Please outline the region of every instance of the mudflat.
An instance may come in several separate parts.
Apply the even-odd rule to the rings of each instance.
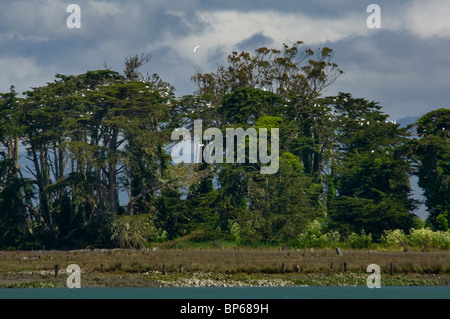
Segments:
[[[438,285],[450,285],[450,251],[445,250],[423,251],[349,250],[344,249],[341,254],[337,254],[335,249],[250,249],[246,248],[188,249],[153,249],[140,250],[126,249],[89,249],[64,251],[48,250],[24,251],[0,251],[0,288],[39,287],[66,287],[68,277],[67,266],[74,264],[80,266],[81,287],[191,287],[214,286],[222,287],[245,286],[365,286],[369,275],[366,268],[373,263],[380,266],[382,284],[396,286],[407,285],[429,286]]]

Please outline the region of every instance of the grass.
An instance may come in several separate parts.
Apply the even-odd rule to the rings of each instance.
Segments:
[[[0,288],[55,288],[55,286],[52,282],[32,281],[30,282],[20,283],[4,284],[0,284]]]
[[[213,284],[219,282],[232,282],[269,284],[268,280],[283,280],[291,284],[302,285],[365,285],[368,274],[366,270],[369,264],[378,264],[381,268],[384,284],[450,285],[450,251],[408,251],[358,250],[344,249],[343,256],[338,256],[334,249],[287,249],[211,248],[199,248],[181,249],[156,249],[134,250],[120,249],[104,250],[100,249],[90,250],[55,251],[0,251],[0,287],[28,285],[34,287],[38,281],[43,285],[65,286],[66,275],[65,270],[70,263],[80,265],[82,272],[82,280],[85,284],[101,286],[132,285],[136,286],[169,285],[179,282],[183,282],[188,285],[190,279],[202,276],[199,280],[208,280]],[[59,265],[59,275],[55,278],[55,265]],[[165,271],[163,275],[163,264]]]

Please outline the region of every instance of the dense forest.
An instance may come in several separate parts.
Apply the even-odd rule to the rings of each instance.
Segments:
[[[143,247],[155,242],[165,242],[181,238],[192,238],[199,241],[221,240],[244,244],[274,244],[305,245],[304,238],[327,236],[328,240],[347,240],[355,237],[379,241],[394,233],[408,234],[423,227],[448,234],[450,227],[450,109],[440,108],[426,114],[407,128],[389,120],[378,103],[344,93],[334,96],[324,96],[322,92],[336,81],[343,72],[332,60],[333,50],[326,47],[318,50],[304,49],[301,41],[277,49],[259,48],[253,53],[231,52],[226,63],[210,73],[195,72],[191,79],[199,88],[194,94],[176,97],[174,87],[155,74],[143,76],[138,70],[152,58],[146,54],[127,57],[123,73],[106,68],[77,75],[56,74],[54,82],[18,94],[12,85],[9,92],[0,94],[0,249],[80,248],[89,247]],[[182,127],[191,130],[196,119],[202,119],[204,128],[279,128],[279,168],[276,174],[260,174],[261,162],[174,164],[170,155],[172,130]],[[413,213],[419,203],[411,197],[410,176],[417,175],[429,216],[424,222]]]

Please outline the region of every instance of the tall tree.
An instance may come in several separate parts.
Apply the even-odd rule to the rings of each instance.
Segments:
[[[328,97],[328,101],[338,115],[337,120],[339,124],[336,138],[339,154],[333,168],[334,173],[332,177],[336,182],[336,191],[330,203],[329,210],[333,225],[348,233],[354,231],[358,233],[363,230],[367,233],[372,233],[375,237],[380,236],[383,230],[399,228],[408,231],[413,224],[413,216],[410,212],[416,207],[415,201],[410,198],[411,190],[409,183],[410,164],[401,148],[407,141],[408,133],[397,124],[387,121],[387,116],[380,111],[381,107],[377,103],[368,101],[364,99],[353,98],[350,94],[340,93],[337,97]]]
[[[216,72],[203,74],[198,71],[192,78],[199,88],[198,94],[205,96],[213,106],[219,106],[224,95],[238,88],[247,87],[253,87],[275,93],[282,97],[293,96],[316,95],[321,93],[323,89],[330,85],[343,73],[335,62],[331,62],[333,50],[327,47],[320,49],[315,52],[309,48],[301,50],[302,41],[298,41],[290,45],[284,43],[281,50],[262,47],[255,50],[255,55],[245,52],[239,53],[235,51],[228,57],[228,66],[219,65]]]
[[[18,98],[14,86],[11,86],[9,93],[0,94],[0,144],[6,149],[5,153],[0,147],[0,247],[5,248],[10,246],[15,247],[22,245],[26,240],[30,239],[29,222],[25,203],[32,198],[31,186],[28,180],[22,178],[20,173],[19,158],[19,153],[20,139],[24,133],[23,129],[18,120],[20,112],[22,100]],[[21,248],[33,248],[23,246]]]
[[[441,108],[430,112],[421,117],[414,125],[419,138],[414,140],[411,144],[414,154],[418,160],[418,168],[416,173],[419,178],[418,184],[423,189],[425,198],[425,204],[429,213],[427,220],[437,230],[450,230],[450,109]]]
[[[23,133],[23,128],[18,121],[18,112],[20,112],[20,104],[22,99],[17,98],[17,94],[13,85],[12,87],[11,85],[9,93],[0,94],[0,142],[7,150],[5,158],[11,161],[12,165],[7,170],[3,177],[4,177],[5,181],[13,174],[17,174],[19,167],[19,142],[20,138]]]

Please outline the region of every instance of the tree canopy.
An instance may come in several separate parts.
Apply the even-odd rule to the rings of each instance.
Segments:
[[[91,71],[77,75],[56,74],[54,82],[26,91],[20,99],[14,87],[0,95],[0,248],[142,247],[151,242],[173,240],[184,236],[207,240],[222,239],[245,243],[303,243],[301,234],[317,227],[346,238],[363,233],[378,239],[388,230],[399,229],[407,234],[418,223],[414,211],[418,203],[412,199],[409,177],[415,173],[424,192],[429,213],[428,223],[436,230],[449,230],[450,184],[450,109],[439,109],[425,115],[415,123],[416,135],[411,135],[411,130],[389,121],[378,103],[344,93],[325,97],[322,91],[336,81],[343,72],[332,60],[333,50],[326,47],[314,51],[299,42],[278,49],[260,48],[253,53],[233,52],[228,56],[227,65],[219,65],[215,72],[207,73],[196,72],[191,78],[199,88],[193,94],[175,98],[175,88],[155,74],[143,76],[138,69],[150,60],[151,54],[127,57],[123,74],[108,69]],[[260,174],[260,168],[265,164],[261,159],[251,162],[246,152],[245,163],[213,162],[175,164],[170,156],[172,130],[179,128],[193,129],[197,119],[203,120],[203,132],[212,126],[224,132],[228,128],[266,130],[271,140],[271,128],[279,131],[279,167],[275,174]],[[250,142],[249,136],[244,136],[247,150]],[[228,151],[223,134],[224,153]]]

